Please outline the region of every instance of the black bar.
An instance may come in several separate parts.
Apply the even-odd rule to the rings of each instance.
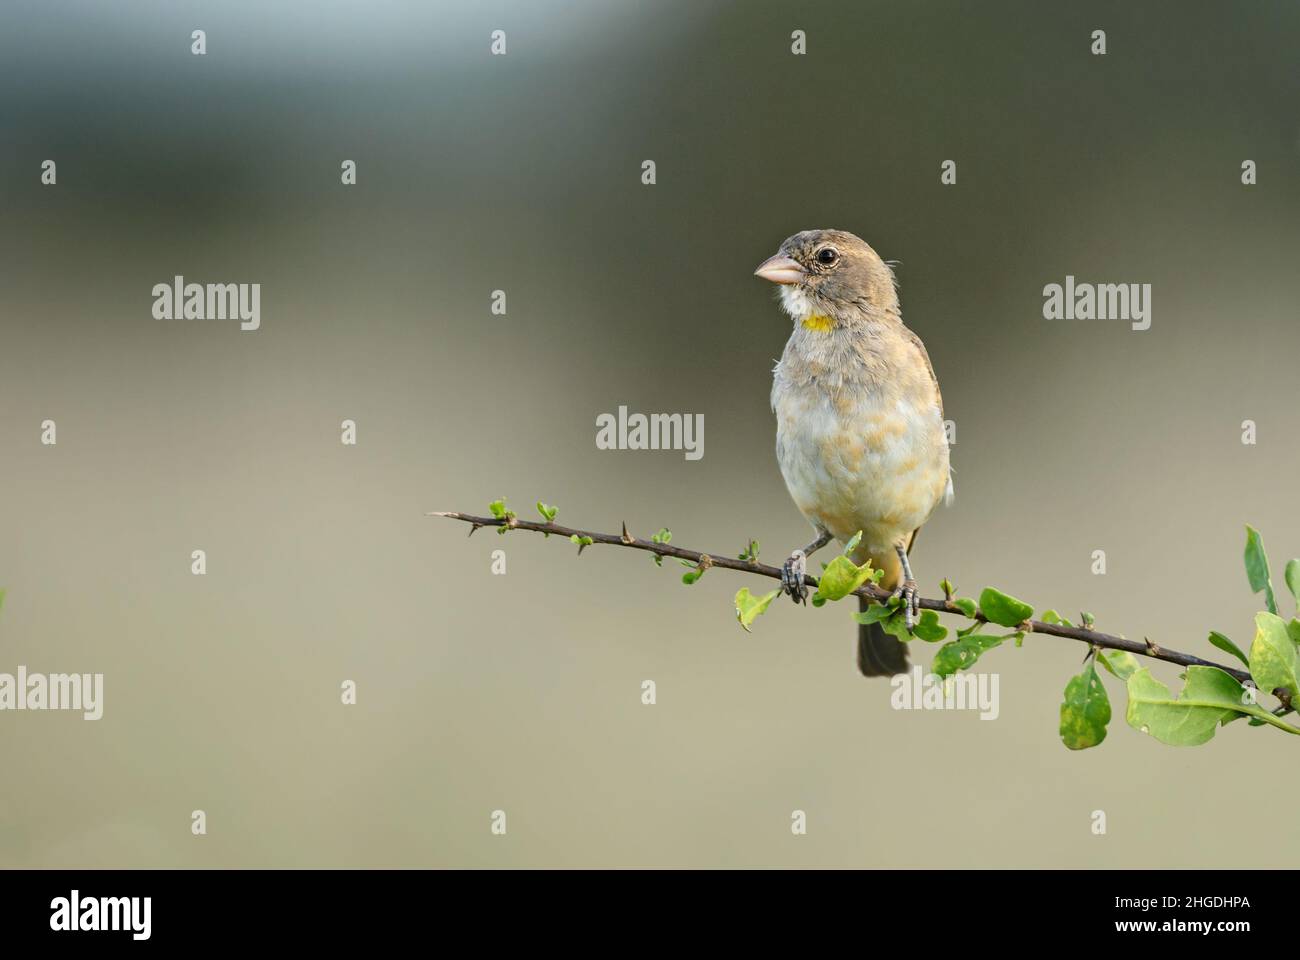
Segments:
[[[0,872],[0,916],[6,945],[97,947],[159,944],[168,949],[277,944],[397,946],[420,934],[489,936],[492,942],[551,930],[534,942],[540,948],[560,926],[581,939],[599,933],[636,939],[686,933],[701,924],[741,941],[783,933],[820,937],[830,934],[824,923],[841,924],[845,933],[862,925],[939,936],[956,943],[966,935],[1009,940],[1031,934],[1056,934],[1072,945],[1101,942],[1180,946],[1196,940],[1230,948],[1253,942],[1286,943],[1292,926],[1287,890],[1293,875],[1278,871],[428,871],[51,871]],[[103,916],[125,930],[65,930],[75,889],[81,909],[78,924]],[[119,898],[141,898],[129,913]],[[144,898],[149,898],[147,940],[144,934]]]

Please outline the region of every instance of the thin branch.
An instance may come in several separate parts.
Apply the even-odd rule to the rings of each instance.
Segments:
[[[454,512],[431,512],[427,516],[449,518],[471,524],[470,534],[481,527],[504,527],[569,537],[589,538],[594,543],[635,549],[710,567],[734,570],[780,580],[782,575],[780,568],[764,564],[691,550],[664,543],[632,537],[624,526],[622,535],[608,534],[567,527],[555,523],[523,520],[513,516],[504,518],[484,517]],[[1131,640],[1085,628],[1028,620],[1017,628],[1021,631],[1072,639],[1092,646],[1122,651],[1183,666],[1203,666],[1217,668],[1243,683],[1252,680],[1248,672],[1151,643]],[[920,608],[966,616],[960,609],[947,600],[919,599]],[[876,602],[886,602],[891,592],[868,582],[853,593]],[[816,588],[819,580],[807,574],[804,581],[809,587]],[[974,619],[984,621],[983,614],[978,611]]]

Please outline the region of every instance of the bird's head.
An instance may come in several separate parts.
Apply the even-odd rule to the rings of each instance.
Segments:
[[[780,285],[782,304],[787,312],[806,325],[823,317],[838,327],[858,320],[882,319],[899,311],[893,271],[865,241],[846,231],[825,229],[803,231],[785,239],[776,254],[759,265],[754,275]]]

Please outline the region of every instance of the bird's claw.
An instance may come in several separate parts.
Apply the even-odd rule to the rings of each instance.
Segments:
[[[902,596],[906,630],[911,633],[919,618],[919,599],[917,594],[918,588],[917,582],[911,578],[902,581],[889,597],[891,601]]]
[[[804,583],[804,578],[806,574],[806,554],[801,550],[796,550],[783,565],[781,579],[783,591],[791,597],[795,603],[806,602],[808,591]]]

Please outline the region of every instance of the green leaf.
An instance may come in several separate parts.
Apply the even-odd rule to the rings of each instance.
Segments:
[[[1064,745],[1070,750],[1082,750],[1098,745],[1105,739],[1107,725],[1111,718],[1111,709],[1107,693],[1097,674],[1093,664],[1090,660],[1083,671],[1068,682],[1064,692],[1064,699],[1060,707],[1059,734]]]
[[[1127,683],[1129,698],[1126,719],[1131,726],[1167,744],[1177,746],[1198,745],[1212,739],[1217,725],[1228,722],[1238,714],[1253,716],[1298,736],[1300,730],[1290,726],[1255,704],[1246,703],[1248,696],[1241,684],[1229,675],[1214,667],[1193,666],[1187,668],[1185,686],[1177,699],[1173,698],[1169,688],[1152,677],[1148,668],[1141,668],[1130,676]]]
[[[1253,593],[1264,591],[1266,607],[1270,613],[1277,614],[1276,602],[1271,582],[1267,557],[1259,533],[1252,527],[1247,525],[1247,539],[1244,554],[1244,560],[1249,584]]]
[[[932,664],[932,673],[945,678],[974,665],[983,653],[1000,645],[1006,637],[974,633],[948,643],[939,649]]]
[[[1140,664],[1134,656],[1126,651],[1114,650],[1099,650],[1097,656],[1108,672],[1120,679],[1125,681],[1140,668]]]
[[[516,517],[515,513],[506,508],[504,497],[490,503],[489,508],[494,517],[498,519],[510,521]],[[503,535],[510,529],[509,525],[502,525],[497,528],[498,535]]]
[[[841,554],[846,557],[850,556],[859,544],[863,536],[862,531],[858,531],[845,546]]]
[[[851,615],[858,623],[866,625],[878,622],[885,632],[894,636],[904,642],[912,640],[912,635],[907,632],[905,618],[902,608],[902,600],[898,597],[892,597],[883,603],[874,602],[865,610]],[[934,620],[937,624],[937,613]]]
[[[660,544],[666,544],[671,540],[672,536],[671,532],[666,528],[661,528],[658,532],[651,537],[652,542]],[[662,567],[662,556],[658,554],[652,554],[653,560],[656,566]]]
[[[850,594],[871,577],[873,572],[869,561],[859,567],[847,556],[841,555],[836,557],[827,565],[820,578],[818,588],[813,598],[813,603],[819,606],[828,600],[837,601]]]
[[[907,629],[905,614],[901,609],[895,609],[890,616],[881,622],[882,629],[888,634],[903,642],[909,642],[914,637]]]
[[[1216,631],[1210,631],[1208,639],[1213,646],[1238,658],[1241,662],[1249,667],[1249,661],[1247,657],[1237,646],[1233,641],[1226,636]]]
[[[1296,697],[1300,689],[1297,684],[1296,667],[1296,646],[1288,634],[1286,624],[1276,615],[1261,611],[1255,616],[1256,630],[1248,663],[1252,679],[1261,690],[1270,692],[1278,687],[1288,690],[1292,697]]]
[[[1287,632],[1290,637],[1295,643],[1300,644],[1300,619],[1292,618],[1287,624]]]
[[[781,594],[780,588],[760,597],[753,596],[747,587],[740,589],[735,596],[735,604],[737,615],[737,619],[746,632],[750,632],[750,626],[757,617],[766,611],[773,599]]]
[[[593,544],[593,539],[588,536],[580,536],[576,534],[570,536],[571,542],[578,546],[579,556],[585,548]]]
[[[947,577],[940,581],[940,588],[946,598],[951,598],[955,593],[956,587]]]
[[[1300,608],[1300,558],[1289,560],[1286,566],[1284,576],[1289,589],[1296,603],[1298,611]]]
[[[1244,713],[1293,734],[1300,735],[1300,731],[1275,717],[1261,706],[1250,702],[1244,687],[1217,667],[1187,666],[1187,680],[1176,701],[1165,685],[1151,675],[1151,670],[1143,667],[1128,678],[1128,725],[1174,747],[1194,747],[1214,737],[1214,727]]]
[[[1212,739],[1217,726],[1235,716],[1243,688],[1235,679],[1213,668],[1189,667],[1184,689],[1178,698],[1174,698],[1168,687],[1151,676],[1149,669],[1144,667],[1132,674],[1127,681],[1129,701],[1125,716],[1129,725],[1167,744],[1177,746],[1198,745]]]
[[[1052,625],[1059,625],[1073,628],[1073,624],[1067,619],[1059,615],[1057,611],[1053,609],[1049,609],[1041,615],[1041,622]]]
[[[738,559],[752,563],[757,562],[759,555],[759,541],[751,538],[742,552],[738,555]]]
[[[881,622],[892,616],[895,611],[893,607],[877,603],[873,603],[865,610],[852,615],[857,622],[864,625]]]
[[[927,642],[937,642],[946,638],[948,630],[940,624],[938,615],[935,610],[921,610],[919,621],[914,626],[912,635]]]
[[[684,566],[694,568],[682,576],[682,580],[683,584],[690,585],[698,581],[704,574],[708,568],[701,564],[693,564],[691,561],[679,558],[679,563]]]
[[[985,618],[992,623],[1008,627],[1015,627],[1032,616],[1033,608],[1019,600],[990,587],[983,590],[979,600],[979,607]]]
[[[538,501],[536,507],[539,513],[548,522],[553,522],[558,512],[558,508]]]
[[[951,603],[956,607],[968,618],[974,618],[978,611],[978,605],[973,599],[967,598],[954,598]]]
[[[928,642],[937,642],[947,637],[948,629],[940,624],[938,613],[933,610],[922,610],[919,620],[914,626],[912,635],[907,633],[905,615],[897,606],[885,605],[874,603],[864,611],[853,614],[853,618],[860,624],[880,623],[885,631],[906,642],[914,636]]]

